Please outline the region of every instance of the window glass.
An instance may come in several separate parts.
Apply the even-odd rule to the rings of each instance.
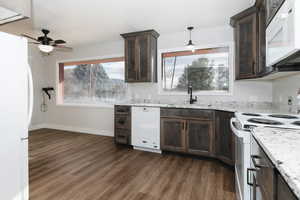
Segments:
[[[65,63],[60,65],[59,73],[64,73],[63,76],[60,74],[60,78],[64,77],[62,82],[60,79],[60,87],[61,103],[74,104],[82,103],[86,104],[109,103],[113,103],[121,100],[125,98],[127,86],[124,80],[124,63],[123,59],[104,59],[106,60],[101,60],[84,63],[85,62],[71,63]]]
[[[221,48],[203,49],[198,49],[194,52],[190,51],[173,52],[163,53],[162,56],[162,87],[164,91],[171,92],[186,92],[189,84],[193,86],[193,91],[218,91],[229,92],[229,48],[225,48]]]

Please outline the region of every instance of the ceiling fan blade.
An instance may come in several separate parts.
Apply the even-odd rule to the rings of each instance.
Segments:
[[[67,42],[63,40],[58,39],[60,40],[55,40],[54,43],[57,44],[65,44]]]
[[[38,42],[27,42],[30,44],[41,44]]]
[[[21,36],[28,38],[32,40],[38,41],[39,43],[38,39],[35,38],[25,34],[21,34]]]

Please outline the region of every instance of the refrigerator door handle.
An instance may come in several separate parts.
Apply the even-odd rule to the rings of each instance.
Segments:
[[[31,122],[33,110],[34,93],[33,90],[33,81],[31,68],[28,64],[27,68],[28,70],[27,69],[28,75],[28,81],[29,85],[28,83],[29,95],[29,100],[28,107],[29,105],[28,112],[28,127],[29,127]]]

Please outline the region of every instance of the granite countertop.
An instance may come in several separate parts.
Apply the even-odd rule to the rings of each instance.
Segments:
[[[275,128],[259,127],[252,130],[252,134],[264,150],[283,177],[290,187],[294,192],[300,200],[300,130],[285,129]]]
[[[162,104],[144,103],[122,103],[118,104],[115,105],[119,105],[132,106],[151,107],[171,108],[181,108],[200,109],[215,110],[233,112],[241,112],[260,113],[275,113],[288,114],[288,112],[285,113],[276,109],[271,109],[251,108],[242,108],[239,106],[223,106],[225,105],[219,106],[203,105],[191,104]]]

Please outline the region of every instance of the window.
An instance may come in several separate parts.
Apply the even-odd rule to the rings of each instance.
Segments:
[[[186,51],[168,52],[162,53],[162,81],[161,83],[163,92],[180,93],[186,93],[188,85],[191,84],[194,91],[202,94],[205,93],[209,94],[216,93],[229,93],[230,89],[230,75],[231,71],[229,68],[229,47],[221,47],[219,48],[198,49],[193,52],[191,51]]]
[[[113,103],[120,100],[124,99],[126,92],[126,85],[124,81],[124,58],[113,58],[109,59],[105,59],[88,61],[59,63],[59,88],[58,103],[63,104],[88,104],[109,103]]]

